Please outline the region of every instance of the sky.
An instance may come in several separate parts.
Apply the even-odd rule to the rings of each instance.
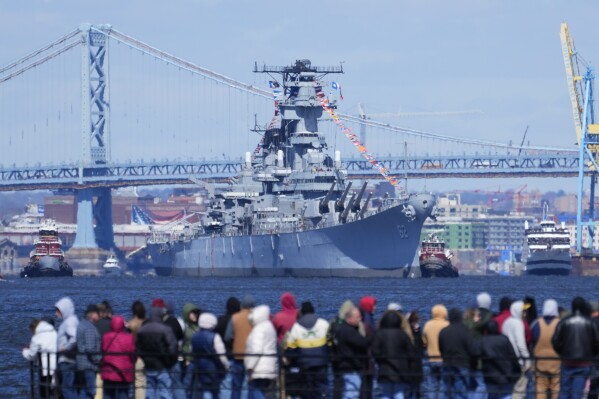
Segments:
[[[357,115],[357,103],[363,103],[367,113],[478,110],[480,114],[441,118],[405,118],[392,121],[396,125],[461,137],[519,143],[528,125],[527,143],[575,149],[575,136],[559,37],[560,23],[567,22],[579,53],[592,64],[599,62],[599,49],[595,25],[599,2],[587,0],[573,2],[547,2],[448,0],[313,1],[305,0],[300,2],[195,0],[165,1],[142,0],[93,2],[77,0],[0,1],[0,65],[5,65],[76,28],[82,22],[111,24],[115,29],[170,53],[243,82],[252,83],[256,78],[251,72],[254,62],[285,66],[297,59],[308,58],[315,65],[343,65],[345,73],[340,79],[345,99],[339,111]],[[514,188],[528,183],[531,188],[576,190],[576,178],[568,179],[502,179],[484,182],[473,180],[413,181],[411,188],[451,187],[464,189],[495,185]]]

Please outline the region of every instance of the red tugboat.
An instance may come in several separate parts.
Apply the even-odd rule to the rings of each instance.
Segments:
[[[73,270],[64,259],[64,253],[61,240],[58,236],[58,232],[54,221],[47,220],[40,226],[38,238],[34,242],[35,249],[30,252],[30,260],[27,266],[21,271],[20,275],[22,278],[27,277],[52,277],[73,276]]]
[[[435,277],[458,277],[459,273],[456,267],[453,266],[451,262],[453,255],[450,250],[445,249],[445,242],[439,239],[435,233],[431,233],[426,239],[422,241],[421,248],[419,252],[419,263],[422,277],[426,278]]]

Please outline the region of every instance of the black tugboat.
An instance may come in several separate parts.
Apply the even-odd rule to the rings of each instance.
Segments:
[[[39,228],[39,235],[34,244],[35,248],[30,252],[30,260],[27,266],[21,271],[20,275],[22,278],[29,277],[61,277],[66,276],[73,277],[73,270],[64,259],[64,252],[62,249],[62,243],[59,237],[55,223],[52,221],[47,221]]]

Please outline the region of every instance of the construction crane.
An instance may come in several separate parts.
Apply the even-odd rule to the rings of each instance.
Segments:
[[[522,197],[522,193],[527,187],[527,183],[519,188],[514,192],[514,200],[517,213],[520,214],[522,213],[523,204]]]
[[[566,73],[568,87],[572,108],[576,134],[579,146],[579,168],[578,187],[577,228],[576,249],[578,254],[582,254],[582,227],[586,226],[589,233],[589,244],[592,248],[594,232],[594,196],[598,167],[597,162],[599,151],[599,125],[595,123],[595,117],[593,105],[593,92],[594,74],[593,70],[578,54],[570,37],[567,23],[562,23],[560,33],[562,52]],[[587,164],[591,167],[589,216],[586,221],[582,220],[584,185],[584,169]],[[579,63],[586,67],[585,75],[580,74]]]
[[[520,157],[524,144],[529,127],[528,125],[527,125],[521,142],[518,154],[518,157]]]

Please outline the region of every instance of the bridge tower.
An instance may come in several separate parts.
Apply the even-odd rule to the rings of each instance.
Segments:
[[[83,176],[84,169],[93,168],[101,168],[110,161],[109,101],[108,56],[108,36],[111,30],[111,25],[102,25],[80,24],[79,29],[82,41],[81,50],[81,135],[81,156],[79,170],[79,176]],[[76,191],[77,203],[77,231],[73,248],[98,248],[109,250],[115,248],[112,221],[112,201],[110,188],[84,188]]]

